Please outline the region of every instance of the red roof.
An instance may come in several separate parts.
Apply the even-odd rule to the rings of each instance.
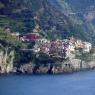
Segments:
[[[25,37],[26,40],[31,40],[29,41],[33,40],[36,40],[40,38],[40,36],[36,34],[26,34]]]

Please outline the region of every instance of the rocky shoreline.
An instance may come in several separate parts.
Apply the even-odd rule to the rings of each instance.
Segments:
[[[65,74],[66,72],[66,74],[80,71],[85,70],[91,70],[95,68],[95,61],[94,60],[90,62],[87,63],[83,61],[81,63],[81,60],[77,59],[71,59],[73,60],[68,60],[64,62],[60,63],[57,63],[57,62],[54,64],[41,64],[37,65],[32,63],[24,64],[19,67],[11,67],[13,68],[9,67],[11,68],[4,70],[6,71],[0,72],[2,74],[0,75],[5,74]]]
[[[71,57],[65,59],[63,58],[50,56],[43,54],[34,54],[31,52],[30,51],[26,52],[21,51],[17,54],[14,53],[16,52],[12,49],[8,49],[10,50],[5,49],[5,51],[3,50],[0,51],[0,72],[1,76],[3,74],[58,74],[71,73],[83,70],[92,69],[94,69],[95,67],[95,54],[94,52],[92,53],[85,54],[77,56],[74,54],[71,55]],[[26,63],[25,61],[26,59]]]

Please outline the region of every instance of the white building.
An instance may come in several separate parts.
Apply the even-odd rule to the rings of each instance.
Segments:
[[[40,47],[36,44],[33,49],[34,52],[37,53],[40,51]]]
[[[83,51],[85,53],[89,53],[92,48],[92,44],[88,42],[84,42],[84,46]]]
[[[48,42],[48,40],[44,38],[38,40],[42,43],[44,43]]]
[[[69,47],[70,52],[75,52],[75,45],[71,43],[70,42]]]

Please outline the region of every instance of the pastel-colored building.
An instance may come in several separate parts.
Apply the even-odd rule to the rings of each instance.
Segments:
[[[76,40],[75,45],[76,49],[83,48],[84,48],[84,45],[82,41],[80,40]]]
[[[88,42],[83,42],[84,46],[83,51],[85,53],[90,52],[90,51],[92,48],[92,44]]]
[[[44,39],[40,39],[35,43],[39,46],[35,47],[35,51],[38,52],[42,52],[50,55],[59,56],[66,59],[67,58],[74,58],[75,56],[76,50],[78,50],[82,49],[84,53],[86,52],[90,52],[91,48],[92,48],[92,44],[88,42],[83,42],[82,40],[78,40],[72,37],[73,38],[61,40],[58,39],[54,41],[52,41],[42,38]]]
[[[75,52],[75,45],[71,43],[70,42],[69,47],[70,52]]]

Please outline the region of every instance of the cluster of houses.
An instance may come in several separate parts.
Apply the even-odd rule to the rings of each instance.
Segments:
[[[60,40],[58,39],[54,41],[52,41],[45,39],[41,39],[37,40],[35,45],[34,48],[34,52],[37,53],[41,52],[49,55],[59,56],[62,57],[67,58],[73,56],[70,54],[73,54],[77,52],[75,51],[82,50],[82,53],[89,53],[90,52],[92,48],[92,44],[88,42],[83,42],[82,40],[76,39],[73,37],[68,38],[70,39],[66,39]]]
[[[44,38],[40,37],[39,33],[38,32],[34,32],[32,33],[28,33],[21,36],[19,33],[10,33],[14,36],[18,36],[17,37],[19,36],[19,39],[24,42],[35,42],[35,44],[33,50],[35,53],[39,53],[40,52],[50,55],[58,56],[68,58],[66,57],[70,57],[73,55],[70,55],[76,53],[76,51],[82,50],[82,53],[88,53],[90,52],[92,48],[92,44],[88,42],[85,42],[79,39],[77,39],[73,37],[71,37],[67,39],[59,40],[60,39],[52,40],[48,40]],[[39,29],[39,28],[38,26],[35,30]],[[10,31],[8,28],[7,31]]]

